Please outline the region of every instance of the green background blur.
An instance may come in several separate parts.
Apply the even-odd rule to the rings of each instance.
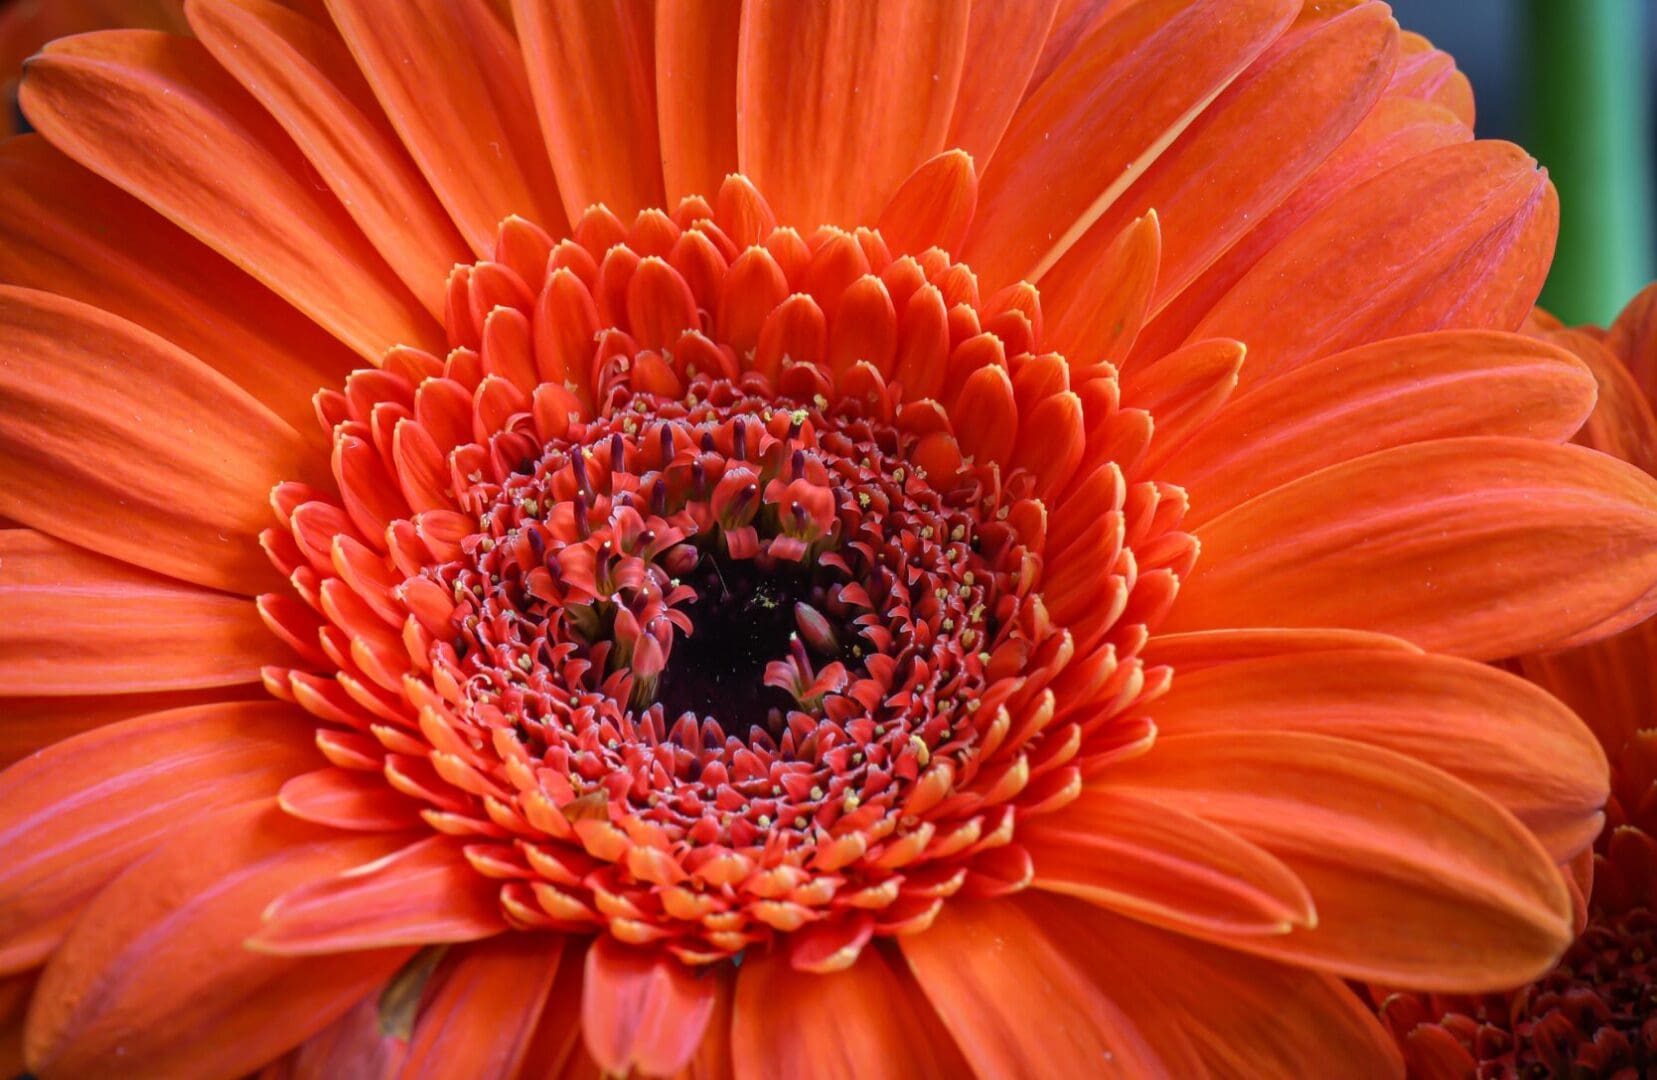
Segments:
[[[1657,53],[1657,0],[1391,0],[1398,21],[1452,54],[1474,84],[1478,136],[1517,140],[1547,166],[1561,196],[1561,229],[1554,269],[1540,303],[1569,323],[1607,323],[1630,297],[1654,277],[1652,71],[1648,58]]]

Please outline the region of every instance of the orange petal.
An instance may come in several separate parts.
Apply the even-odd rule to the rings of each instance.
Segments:
[[[1392,82],[1388,88],[1388,94],[1434,102],[1449,110],[1469,129],[1474,128],[1475,106],[1470,80],[1457,69],[1454,60],[1449,54],[1435,48],[1428,39],[1417,33],[1404,32],[1401,36],[1402,54]]]
[[[1045,397],[1019,421],[1021,428],[1011,459],[1013,467],[1028,469],[1034,478],[1036,496],[1049,498],[1063,490],[1076,471],[1083,457],[1086,439],[1084,410],[1080,398],[1073,392],[1067,390]]]
[[[738,149],[742,171],[760,188],[783,223],[805,228],[828,224],[846,227],[872,224],[904,180],[923,162],[942,151],[961,77],[967,34],[969,4],[963,0],[914,5],[870,5],[839,0],[802,7],[788,0],[749,0],[743,15],[737,83]]]
[[[987,364],[974,371],[966,380],[958,401],[950,412],[950,420],[963,451],[984,463],[1008,464],[1019,430],[1019,420],[1012,386],[1005,369],[995,364]]]
[[[1147,410],[1154,419],[1152,452],[1141,467],[1144,473],[1162,478],[1160,464],[1195,432],[1205,431],[1213,415],[1223,407],[1232,395],[1245,360],[1246,350],[1244,343],[1222,339],[1195,342],[1172,352],[1123,380],[1120,395],[1125,406]]]
[[[550,169],[530,116],[529,85],[512,47],[511,35],[485,0],[413,0],[386,8],[369,0],[328,0],[329,13],[408,151],[476,254],[486,256],[492,249],[501,220],[515,213],[531,216],[546,229],[562,231]],[[433,78],[441,79],[442,92],[433,93]]]
[[[1628,367],[1636,382],[1645,387],[1657,387],[1657,284],[1646,287],[1629,302],[1613,323],[1606,342]]]
[[[1121,366],[1147,317],[1160,262],[1160,224],[1154,210],[1124,227],[1103,252],[1087,264],[1086,273],[1058,275],[1050,284],[1044,282],[1045,310],[1051,312],[1044,336],[1045,345],[1063,354],[1080,369],[1103,363]]]
[[[1115,201],[1041,280],[1043,291],[1065,287],[1065,279],[1086,274],[1128,222],[1154,209],[1163,224],[1161,265],[1152,310],[1159,309],[1288,196],[1356,127],[1380,95],[1395,61],[1397,30],[1385,5],[1367,2],[1288,33],[1217,98],[1119,200]]]
[[[1163,309],[1146,327],[1135,349],[1135,358],[1151,359],[1186,341],[1191,330],[1254,265],[1315,214],[1347,197],[1354,188],[1394,167],[1435,148],[1467,142],[1472,134],[1452,115],[1442,108],[1421,101],[1383,97],[1351,135],[1272,212],[1259,220],[1178,296],[1167,297]]]
[[[1337,980],[1324,975],[1207,945],[1062,897],[1028,893],[1009,902],[1019,913],[973,912],[979,924],[1012,927],[1019,936],[1008,938],[1011,953],[1037,935],[1072,956],[1072,964],[1092,982],[1091,995],[1106,995],[1155,1052],[1165,1074],[1177,1076],[1321,1076],[1336,1061],[1343,1077],[1396,1077],[1399,1073],[1398,1050],[1364,1002]],[[1014,994],[1025,992],[1029,977],[1016,972],[1008,984]],[[1052,1024],[1044,1015],[1032,1014],[1031,1027]]]
[[[1557,197],[1546,177],[1520,148],[1507,143],[1477,142],[1431,151],[1346,193],[1312,217],[1258,262],[1191,332],[1191,338],[1225,336],[1247,341],[1251,354],[1243,385],[1298,367],[1314,357],[1383,338],[1431,330],[1461,328],[1516,329],[1533,304],[1552,256],[1558,213]]]
[[[534,101],[549,155],[558,176],[565,212],[573,223],[587,207],[601,203],[623,218],[664,203],[658,129],[650,4],[594,4],[573,0],[551,4],[522,0],[512,3]]]
[[[1152,752],[1108,769],[1097,781],[1199,816],[1272,852],[1305,883],[1316,907],[1317,924],[1275,936],[1189,933],[1222,941],[1230,947],[1352,978],[1433,990],[1477,992],[1519,985],[1548,970],[1570,940],[1570,901],[1554,862],[1525,827],[1487,797],[1449,775],[1398,753],[1344,739],[1299,733],[1223,731],[1159,738]]]
[[[1271,380],[1234,398],[1155,470],[1158,478],[1186,487],[1193,509],[1183,522],[1188,529],[1283,483],[1371,452],[1434,439],[1470,435],[1515,436],[1558,442],[1568,440],[1594,408],[1594,382],[1586,368],[1563,350],[1529,338],[1488,331],[1451,331],[1391,339],[1317,359],[1286,377]]]
[[[506,1077],[517,1075],[539,1022],[560,963],[564,942],[559,936],[543,934],[509,934],[469,946],[440,978],[437,991],[422,1003],[401,1076],[429,1078]]]
[[[315,423],[312,397],[318,386],[339,384],[359,361],[348,349],[273,293],[143,204],[69,160],[37,134],[0,143],[0,281],[62,295],[110,312],[164,337],[213,366],[295,428],[308,433]]]
[[[441,318],[444,308],[444,283],[454,262],[471,262],[464,243],[385,118],[347,48],[335,34],[270,0],[206,0],[189,6],[190,27],[211,53],[265,108],[288,133],[390,267],[431,314]]]
[[[519,1073],[524,1078],[580,1077],[597,1079],[602,1073],[587,1053],[582,1040],[581,1010],[576,1006],[582,993],[587,946],[590,938],[566,938],[548,999],[552,1007],[544,1009]],[[708,1074],[715,1076],[728,1075],[728,1072]]]
[[[0,723],[0,769],[5,767],[45,747],[83,732],[137,716],[192,706],[254,699],[268,702],[268,696],[262,687],[249,683],[243,686],[196,691],[87,697],[38,696],[24,697],[5,697],[3,707],[5,723]]]
[[[372,360],[394,343],[434,349],[443,340],[436,324],[368,244],[332,193],[312,180],[311,166],[279,127],[194,40],[144,31],[113,31],[59,40],[33,61],[19,97],[33,125],[66,154],[136,196],[281,295],[361,355]]]
[[[277,898],[265,911],[263,924],[248,938],[249,947],[274,954],[299,955],[409,945],[470,941],[490,937],[507,929],[500,913],[496,885],[476,872],[462,852],[461,845],[444,836],[433,836],[408,845],[376,861],[346,869],[332,877],[316,879]]]
[[[29,529],[0,530],[0,683],[8,694],[92,695],[201,688],[259,681],[264,663],[293,663],[291,654],[267,631],[250,601],[186,585],[91,553]]]
[[[913,981],[880,948],[867,948],[849,969],[822,976],[793,971],[785,954],[775,951],[747,957],[736,975],[736,991],[731,1028],[731,1052],[737,1080],[790,1076],[891,1076],[941,1078],[969,1075],[967,1064]]]
[[[286,779],[319,763],[303,716],[288,705],[269,701],[206,705],[132,718],[63,740],[0,773],[0,840],[10,855],[0,866],[0,925],[9,929],[0,942],[0,969],[13,970],[41,962],[62,935],[72,914],[108,881],[184,822],[223,807],[274,794]]]
[[[1648,620],[1627,632],[1581,648],[1524,657],[1522,668],[1527,677],[1537,681],[1583,718],[1606,748],[1617,754],[1640,729],[1651,726],[1651,718],[1657,715],[1657,621]]]
[[[282,785],[278,801],[286,812],[301,819],[342,829],[384,832],[415,828],[420,825],[419,804],[389,786],[381,775],[331,767],[295,776]]]
[[[44,293],[0,286],[0,408],[9,418],[0,432],[0,469],[8,478],[0,493],[0,512],[52,535],[170,576],[234,592],[257,593],[272,587],[277,578],[255,538],[269,523],[266,495],[280,480],[314,475],[316,461],[295,432],[224,377],[150,333],[102,311]],[[110,356],[121,356],[120,379],[111,379]]]
[[[260,1080],[327,1080],[336,1077],[392,1077],[400,1075],[400,1068],[407,1055],[408,1045],[405,1039],[382,1033],[379,994],[366,997],[316,1034],[306,1039],[285,1061],[288,1071],[275,1074],[261,1073]]]
[[[1271,490],[1217,517],[1197,530],[1203,554],[1162,629],[1168,632],[1246,626],[1343,626],[1395,634],[1430,650],[1486,659],[1539,649],[1589,627],[1605,634],[1643,619],[1657,599],[1657,481],[1615,459],[1579,448],[1521,439],[1492,437],[1439,440],[1390,449],[1334,466]]]
[[[1532,684],[1487,665],[1447,657],[1400,652],[1330,651],[1321,653],[1266,657],[1179,674],[1155,708],[1158,730],[1165,735],[1222,731],[1285,731],[1329,735],[1390,749],[1444,770],[1505,807],[1536,834],[1555,862],[1565,862],[1588,845],[1598,831],[1607,790],[1606,756],[1582,722],[1555,699]]]
[[[694,971],[664,952],[635,950],[602,934],[587,952],[581,999],[582,1028],[587,1049],[605,1072],[624,1075],[635,1069],[650,1075],[670,1075],[684,1068],[699,1046],[715,1004],[720,975]]]
[[[27,1073],[27,1065],[24,1059],[22,1041],[23,1025],[38,977],[38,972],[32,971],[0,979],[0,1072],[19,1077]]]
[[[692,195],[714,196],[725,176],[737,170],[736,87],[741,0],[684,0],[655,7],[655,78],[661,160],[667,198],[671,202]]]
[[[977,194],[977,178],[972,158],[961,150],[949,150],[927,161],[906,179],[879,216],[878,228],[893,253],[918,255],[933,247],[952,252],[960,250],[975,210]]]
[[[295,821],[264,800],[226,808],[176,830],[166,844],[106,887],[89,906],[44,971],[27,1024],[24,1045],[31,1070],[41,1075],[94,1075],[116,1070],[125,1075],[241,1075],[256,1069],[319,1030],[378,988],[410,953],[400,949],[304,960],[267,956],[241,948],[241,941],[257,924],[260,909],[272,898],[298,884],[383,854],[386,839],[336,832]]]
[[[1060,814],[1035,817],[1019,826],[1018,839],[1035,861],[1034,887],[1075,896],[1140,919],[1178,929],[1188,924],[1228,933],[1282,933],[1294,925],[1316,923],[1310,897],[1298,879],[1275,857],[1223,828],[1120,791],[1090,786]]]
[[[1299,5],[1291,0],[1148,0],[1101,24],[1017,109],[996,156],[983,170],[979,211],[964,256],[990,291],[1021,278],[1037,281],[1119,195],[1145,171],[1207,104],[1285,29]]]
[[[1092,933],[1062,940],[1051,937],[1030,913],[1030,903],[1023,897],[985,902],[950,900],[930,930],[898,939],[902,953],[919,986],[978,1076],[1090,1076],[1123,1077],[1199,1075],[1193,1048],[1183,1040],[1169,1040],[1158,1046],[1146,1037],[1108,988],[1108,969],[1091,965]],[[1106,912],[1092,909],[1101,920],[1112,919]],[[891,1008],[877,999],[874,1008]]]
[[[1168,665],[1181,674],[1220,664],[1234,663],[1258,657],[1357,649],[1397,651],[1419,654],[1421,650],[1403,639],[1379,633],[1342,629],[1241,628],[1154,635],[1147,643],[1141,654],[1147,665]]]
[[[1546,340],[1569,350],[1585,363],[1592,373],[1598,390],[1597,401],[1576,441],[1634,464],[1649,473],[1657,474],[1657,392],[1648,392],[1637,380],[1627,365],[1605,344],[1580,331],[1562,330],[1545,334]],[[1652,389],[1657,391],[1657,380],[1653,380]]]
[[[945,145],[960,148],[981,163],[987,163],[993,155],[1030,80],[1059,6],[1056,0],[975,0],[971,8],[963,69],[969,74],[961,80]]]

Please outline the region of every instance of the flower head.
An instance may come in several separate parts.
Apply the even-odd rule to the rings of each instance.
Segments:
[[[60,41],[32,63],[21,101],[40,134],[0,148],[0,429],[2,621],[31,635],[1,661],[15,765],[0,777],[0,838],[25,855],[0,869],[0,964],[14,974],[25,1064],[45,1077],[107,1068],[234,1076],[283,1057],[297,1070],[377,1067],[533,1075],[584,1065],[652,1074],[979,1073],[1301,1073],[1336,1056],[1372,1073],[1397,1071],[1399,1053],[1343,977],[1445,991],[1496,991],[1544,972],[1569,942],[1570,895],[1556,864],[1581,856],[1600,827],[1607,769],[1591,733],[1549,695],[1480,661],[1622,630],[1657,607],[1657,483],[1610,457],[1566,444],[1591,411],[1594,378],[1567,350],[1518,335],[1552,251],[1553,189],[1517,147],[1470,141],[1470,102],[1446,57],[1396,29],[1384,4],[1145,0],[1053,14],[993,3],[596,6],[331,2],[308,15],[261,0],[191,0],[193,40],[129,32]]]

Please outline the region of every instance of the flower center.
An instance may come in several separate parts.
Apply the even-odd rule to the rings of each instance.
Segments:
[[[767,575],[750,561],[732,561],[711,553],[702,556],[691,579],[698,596],[683,607],[693,629],[674,646],[653,693],[665,716],[709,717],[749,745],[764,745],[761,731],[773,741],[784,735],[786,713],[797,710],[816,715],[822,711],[823,694],[799,696],[792,685],[772,685],[767,678],[773,663],[804,672],[841,661],[840,632],[825,614],[829,588],[823,576],[777,568]]]
[[[1147,748],[1154,732],[1140,706],[1167,683],[1136,655],[1196,556],[1174,490],[1131,474],[1152,430],[1143,412],[1122,409],[1114,368],[1042,352],[1035,290],[1020,284],[982,301],[972,272],[937,249],[894,257],[878,232],[782,229],[747,181],[731,177],[713,205],[696,197],[625,224],[595,207],[562,242],[515,218],[503,224],[495,259],[456,269],[448,285],[446,357],[400,346],[316,402],[333,440],[338,503],[301,484],[280,485],[272,498],[285,532],[265,535],[267,549],[310,607],[266,597],[261,610],[313,669],[270,673],[270,687],[318,716],[318,744],[339,769],[382,772],[392,791],[375,821],[423,818],[476,872],[514,927],[599,932],[705,964],[786,940],[792,964],[808,971],[846,967],[872,936],[921,932],[953,893],[993,896],[1025,887],[1033,872],[1014,825],[1075,799],[1084,769]],[[289,812],[339,824],[340,809],[291,794]]]
[[[421,575],[454,596],[452,653],[440,645],[436,659],[466,691],[470,715],[484,727],[506,730],[542,762],[575,763],[577,775],[661,829],[669,840],[748,845],[774,834],[800,843],[854,815],[876,819],[937,754],[970,753],[978,738],[961,720],[979,709],[993,649],[1012,634],[990,616],[1005,597],[1014,603],[1023,547],[1005,542],[985,555],[975,525],[977,496],[969,486],[943,496],[902,455],[914,439],[850,413],[749,395],[704,375],[682,400],[630,393],[605,417],[577,424],[496,483],[478,481],[460,499],[480,529],[461,543],[463,555]]]

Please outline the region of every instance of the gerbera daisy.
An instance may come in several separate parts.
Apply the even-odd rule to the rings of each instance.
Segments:
[[[191,0],[193,39],[124,31],[58,41],[29,65],[20,101],[39,134],[0,148],[0,515],[0,616],[9,768],[0,778],[0,959],[25,1064],[39,1075],[247,1073],[549,1075],[557,1070],[727,1075],[1397,1073],[1400,1054],[1344,977],[1437,991],[1494,991],[1546,972],[1571,938],[1566,863],[1599,831],[1607,765],[1591,734],[1549,695],[1480,661],[1618,632],[1657,606],[1657,483],[1616,459],[1568,443],[1593,406],[1593,377],[1567,350],[1517,335],[1546,271],[1557,213],[1552,187],[1522,150],[1472,139],[1465,81],[1378,3],[1206,0],[1081,3],[550,3]]]
[[[1592,849],[1573,860],[1572,881],[1579,936],[1557,967],[1533,985],[1511,994],[1468,997],[1397,994],[1385,997],[1381,1009],[1412,1069],[1423,1076],[1507,1077],[1544,1069],[1549,1075],[1604,1075],[1634,1080],[1657,1069],[1657,625],[1649,621],[1623,633],[1577,649],[1525,656],[1519,670],[1573,707],[1599,739],[1613,766],[1606,826]],[[1575,440],[1657,473],[1657,285],[1637,296],[1608,331],[1595,327],[1566,328],[1541,311],[1535,314],[1529,332],[1574,351],[1594,373],[1599,389],[1597,408]]]

